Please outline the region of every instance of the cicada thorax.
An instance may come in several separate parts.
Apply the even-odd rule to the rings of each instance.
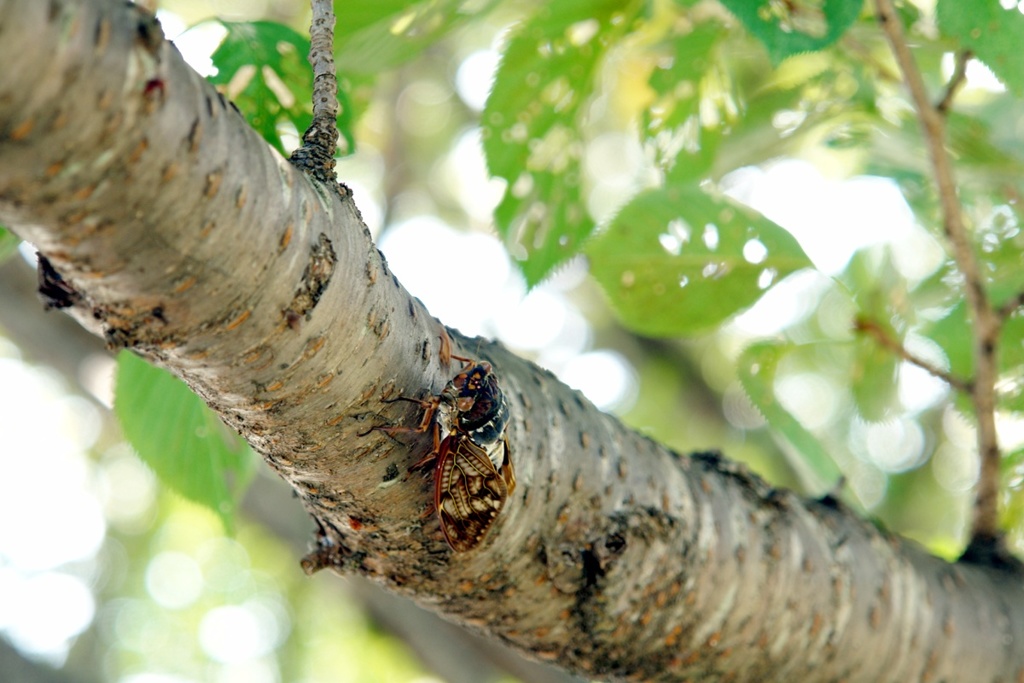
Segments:
[[[459,433],[466,435],[472,443],[484,450],[497,471],[501,472],[508,483],[509,493],[514,489],[515,481],[506,433],[509,419],[508,404],[489,363],[485,362],[474,363],[470,361],[467,365],[446,387],[440,396],[438,420],[444,435]]]

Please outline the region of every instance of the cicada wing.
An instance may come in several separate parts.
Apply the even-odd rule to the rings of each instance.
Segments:
[[[435,506],[438,512],[441,528],[446,540],[453,550],[461,552],[473,549],[483,540],[503,507],[508,496],[508,489],[505,478],[497,472],[484,450],[460,433],[455,433],[445,438],[441,445],[435,473]]]

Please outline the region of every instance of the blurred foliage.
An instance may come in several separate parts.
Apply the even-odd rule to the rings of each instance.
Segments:
[[[836,42],[858,17],[863,6],[863,0],[792,0],[788,2],[778,2],[771,0],[722,0],[722,4],[730,10],[756,38],[764,44],[774,64],[778,65],[784,58],[803,52],[820,50]]]
[[[256,458],[244,440],[223,424],[218,416],[206,406],[202,399],[181,381],[163,369],[156,367],[126,350],[118,355],[114,408],[125,435],[141,459],[152,468],[163,483],[187,498],[207,506],[218,514],[229,531],[233,528],[235,510],[253,474]]]
[[[596,73],[609,46],[622,40],[642,7],[639,1],[624,3],[614,0],[590,0],[544,4],[516,29],[503,54],[482,118],[483,145],[490,173],[506,181],[504,197],[495,211],[496,227],[514,248],[527,283],[534,286],[556,266],[576,253],[595,225],[583,204],[581,162],[584,146],[581,127],[594,94]]]

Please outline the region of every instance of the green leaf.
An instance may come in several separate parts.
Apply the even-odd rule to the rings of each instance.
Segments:
[[[764,44],[768,51],[771,61],[776,65],[786,58],[797,53],[821,50],[835,42],[857,20],[863,5],[863,0],[800,0],[784,3],[771,0],[721,0],[723,5],[739,19],[751,34]]]
[[[464,0],[421,0],[415,3],[404,0],[349,0],[340,6],[335,33],[337,47],[336,60],[339,67],[355,73],[376,74],[422,55],[429,46],[466,21],[489,11],[499,0],[484,0],[468,3]]]
[[[714,326],[757,301],[768,288],[787,275],[812,264],[794,238],[775,223],[723,196],[711,196],[694,185],[648,190],[635,197],[617,215],[607,230],[592,240],[584,249],[590,260],[592,274],[605,290],[616,312],[628,327],[648,336],[671,336],[694,333]]]
[[[286,154],[278,128],[281,123],[290,122],[301,137],[312,121],[312,70],[308,63],[309,40],[286,26],[271,22],[222,22],[228,33],[211,57],[219,73],[209,78],[239,109],[253,128],[282,154]],[[339,79],[339,110],[338,125],[342,141],[339,146],[343,154],[351,153],[355,146],[352,128],[353,109],[343,81]]]
[[[906,280],[894,265],[890,249],[886,246],[876,246],[856,251],[838,279],[853,295],[857,310],[855,315],[878,327],[885,337],[903,345],[907,330],[913,321],[909,319],[915,315],[907,289]],[[897,388],[897,373],[902,360],[897,354],[865,331],[854,341],[850,372],[851,390],[860,414],[865,420],[876,422],[892,418],[901,409]]]
[[[696,25],[688,34],[673,37],[668,47],[671,53],[659,61],[648,81],[656,97],[642,114],[642,134],[654,152],[655,163],[670,172],[670,182],[685,181],[704,176],[715,159],[719,141],[730,114],[725,107],[717,106],[722,99],[732,97],[709,83],[712,79],[716,84],[730,80],[718,60],[716,52],[721,40],[729,34],[723,25],[711,21]]]
[[[253,472],[254,458],[246,443],[224,425],[213,411],[181,381],[164,370],[147,363],[129,351],[119,353],[114,407],[126,437],[141,459],[152,468],[162,482],[185,497],[210,508],[219,515],[228,529],[232,528],[233,514]]]
[[[794,346],[787,344],[778,344],[774,342],[763,342],[747,347],[738,359],[738,374],[740,382],[754,406],[759,410],[775,431],[783,436],[803,458],[799,463],[795,463],[804,476],[810,478],[807,488],[811,490],[831,490],[843,475],[820,441],[780,404],[774,392],[779,362]]]
[[[1015,5],[1008,9],[1004,8],[998,0],[939,0],[936,9],[938,24],[943,34],[957,39],[963,47],[971,50],[977,58],[984,62],[1001,81],[1017,96],[1024,94],[1024,62],[1020,58],[1020,47],[1024,40],[1024,18]]]
[[[16,252],[18,247],[21,243],[21,239],[0,225],[0,264]]]
[[[855,342],[853,360],[850,379],[852,393],[860,415],[867,421],[878,422],[892,418],[899,409],[897,388],[898,369],[901,359],[892,351],[884,347],[873,338],[862,336]],[[893,338],[897,337],[893,331],[888,332]]]
[[[948,314],[933,324],[927,332],[927,336],[939,345],[946,356],[950,366],[950,371],[953,375],[969,379],[973,372],[973,342],[971,330],[967,320],[965,303],[962,301],[949,310]]]
[[[536,13],[516,32],[503,56],[483,114],[483,147],[490,173],[507,181],[504,198],[494,212],[497,228],[504,237],[531,287],[539,282],[557,265],[576,254],[581,243],[595,227],[584,205],[581,189],[581,157],[584,146],[581,125],[594,88],[597,68],[613,36],[629,25],[637,3],[624,4],[615,0],[582,0],[574,2],[540,3]]]

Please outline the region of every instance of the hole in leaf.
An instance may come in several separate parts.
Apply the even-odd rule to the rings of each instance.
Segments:
[[[765,268],[759,275],[757,283],[760,289],[766,289],[772,285],[777,274],[777,271],[773,268]]]
[[[759,239],[749,239],[744,245],[742,253],[745,260],[749,263],[754,264],[758,264],[764,261],[767,256],[767,248]]]
[[[682,243],[680,239],[674,235],[665,233],[662,233],[658,238],[661,245],[670,255],[677,256],[681,253]]]
[[[702,238],[705,245],[709,250],[716,250],[719,244],[719,235],[717,226],[712,223],[705,224],[705,226]]]
[[[570,43],[575,46],[580,46],[590,41],[597,33],[599,29],[599,22],[595,19],[592,18],[583,20],[569,26],[566,31],[566,35]]]

